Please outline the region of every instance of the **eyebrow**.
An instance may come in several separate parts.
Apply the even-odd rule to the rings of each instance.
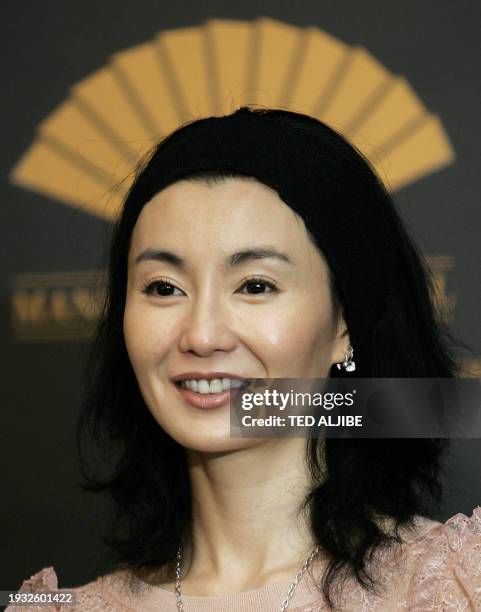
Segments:
[[[241,250],[232,254],[226,258],[225,267],[230,268],[239,266],[253,260],[266,259],[273,259],[293,265],[293,260],[286,254],[272,247],[267,246],[265,247],[254,247]],[[185,260],[171,251],[155,249],[147,249],[136,257],[134,263],[138,264],[143,261],[155,261],[167,263],[173,266],[183,270],[187,269],[187,264]]]

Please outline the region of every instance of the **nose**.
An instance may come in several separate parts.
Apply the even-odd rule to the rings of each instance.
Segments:
[[[180,352],[191,352],[201,356],[208,356],[217,351],[229,352],[236,347],[236,337],[229,323],[230,318],[228,310],[215,295],[209,294],[198,298],[190,303],[183,319],[179,343]]]

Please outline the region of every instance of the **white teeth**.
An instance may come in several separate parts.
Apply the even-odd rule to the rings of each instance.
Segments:
[[[198,388],[197,392],[203,394],[208,394],[210,391],[210,386],[208,381],[203,379],[198,381]]]
[[[221,379],[212,379],[210,382],[210,392],[213,393],[221,393],[223,389]]]
[[[191,390],[201,394],[218,393],[234,388],[239,388],[242,384],[242,380],[225,378],[215,378],[210,380],[204,379],[197,380],[195,379],[189,379],[181,381],[181,385]]]

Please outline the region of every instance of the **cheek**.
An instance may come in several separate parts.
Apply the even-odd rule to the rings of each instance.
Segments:
[[[159,320],[158,315],[151,309],[145,309],[141,305],[127,302],[124,314],[123,327],[124,335],[127,351],[133,367],[138,377],[140,372],[156,364],[164,355],[167,350],[169,342],[165,327]]]
[[[268,313],[259,320],[254,328],[253,340],[257,346],[278,363],[289,363],[293,366],[295,361],[300,363],[304,367],[314,359],[320,359],[321,361],[330,355],[332,340],[332,329],[331,312],[328,306],[322,306],[314,308],[305,304],[300,304],[296,307],[290,308],[283,307],[279,311]]]

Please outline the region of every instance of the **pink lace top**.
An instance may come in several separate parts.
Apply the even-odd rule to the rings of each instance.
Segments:
[[[377,552],[381,555],[380,563],[376,563],[374,575],[384,586],[383,592],[376,595],[365,591],[353,580],[346,584],[336,610],[347,612],[392,612],[396,611],[423,612],[452,612],[481,611],[481,506],[474,508],[471,518],[459,512],[443,524],[417,515],[414,531],[401,530],[404,544]],[[75,612],[177,612],[175,592],[158,587],[144,589],[134,595],[124,585],[125,570],[119,570],[79,587],[59,590],[72,590],[76,596],[76,605],[65,607],[49,606],[7,607],[5,612],[14,612],[18,610],[53,612],[61,610]],[[223,597],[203,597],[183,596],[184,612],[278,612],[293,580],[272,584],[254,590]],[[321,612],[327,609],[310,575],[307,571],[295,590],[288,608],[289,612]],[[46,567],[21,584],[20,592],[38,592],[58,589],[57,575],[52,567]],[[318,557],[314,573],[321,569],[326,560]]]

